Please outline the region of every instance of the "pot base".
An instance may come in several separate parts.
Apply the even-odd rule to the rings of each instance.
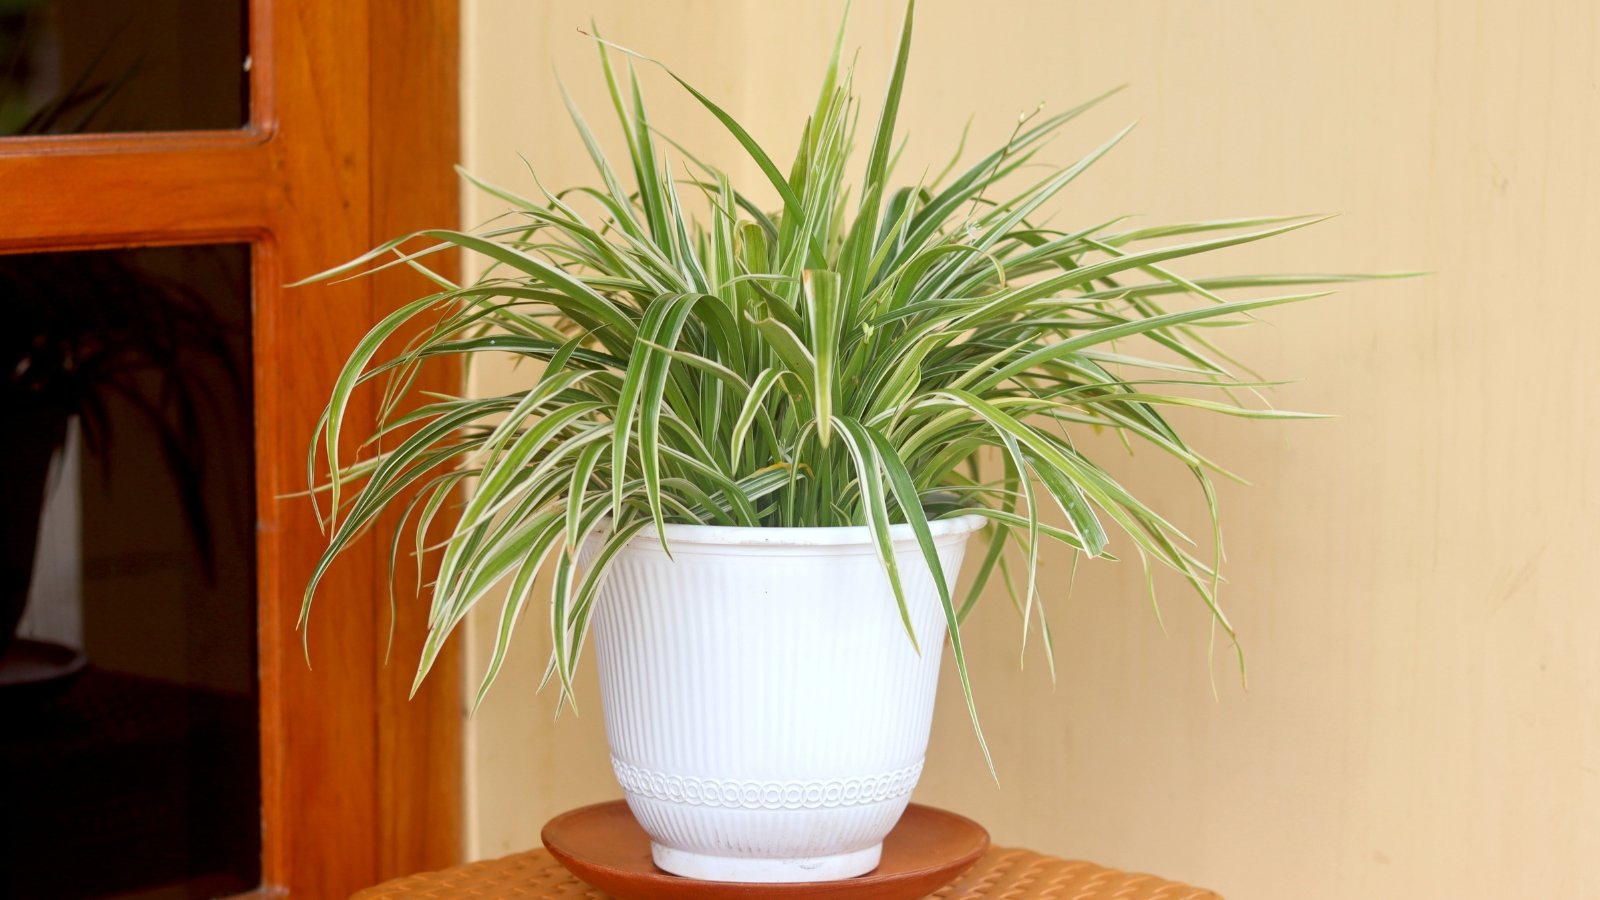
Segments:
[[[883,842],[881,862],[871,873],[830,881],[776,883],[722,882],[668,875],[653,861],[650,840],[624,801],[618,800],[572,810],[556,816],[544,826],[541,837],[550,854],[577,878],[616,900],[900,900],[923,899],[969,869],[989,848],[988,834],[980,825],[962,816],[912,803]]]
[[[783,859],[716,856],[674,849],[651,841],[651,856],[656,866],[675,875],[704,881],[770,883],[796,883],[843,880],[863,875],[878,867],[882,853],[882,843],[858,851],[830,856],[799,859]]]

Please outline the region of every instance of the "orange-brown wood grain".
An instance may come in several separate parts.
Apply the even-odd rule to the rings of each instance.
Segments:
[[[310,667],[295,626],[305,581],[325,543],[303,491],[305,450],[339,365],[379,312],[416,293],[419,285],[402,274],[287,291],[284,284],[355,256],[397,231],[457,221],[457,10],[454,2],[377,3],[370,0],[251,0],[252,125],[240,131],[0,139],[0,252],[226,241],[252,242],[254,297],[264,896],[339,898],[385,877],[457,861],[460,829],[460,709],[452,654],[416,699],[406,699],[420,638],[418,616],[398,618],[392,669],[382,665],[387,632],[386,551],[367,541],[348,554],[325,579],[309,634]],[[460,371],[443,367],[427,374],[426,388],[456,390]],[[374,407],[368,395],[353,406],[353,432]]]
[[[382,878],[451,865],[461,856],[461,701],[458,652],[451,646],[440,655],[428,679],[414,697],[407,697],[426,633],[424,605],[420,610],[414,565],[397,565],[397,607],[390,666],[378,673],[378,702],[387,726],[379,732],[379,870]],[[373,232],[381,238],[457,222],[459,182],[452,165],[459,159],[459,0],[414,0],[403,14],[371,17],[371,43],[381,58],[393,48],[407,48],[400,63],[378,67],[370,84],[371,129],[376,147],[393,149],[372,153]],[[387,311],[433,288],[416,273],[396,268],[371,279],[377,312]],[[463,388],[461,369],[452,362],[423,369],[417,389],[456,394]],[[428,266],[448,279],[460,276],[456,254],[431,255]],[[387,616],[379,622],[379,642],[388,642]],[[376,579],[387,579],[387,559],[379,558]],[[388,516],[378,533],[400,524]],[[433,523],[436,529],[445,525],[443,514]]]
[[[179,135],[102,136],[97,139],[0,138],[0,242],[5,252],[199,242],[223,239],[250,239],[263,234],[268,226],[265,215],[274,186],[274,156],[268,140],[247,131],[232,133],[199,133],[189,138]]]
[[[291,896],[334,898],[377,875],[377,661],[372,542],[364,542],[327,575],[306,637],[306,655],[296,626],[301,592],[325,544],[305,499],[286,496],[305,487],[305,453],[320,409],[349,347],[372,322],[371,282],[360,280],[310,289],[283,290],[281,285],[358,254],[371,246],[369,55],[366,0],[329,4],[273,1],[270,70],[277,92],[277,116],[269,143],[280,178],[266,213],[271,237],[256,246],[256,378],[262,689],[264,876],[267,883],[287,888]],[[357,423],[370,413],[370,398],[361,397],[351,409]]]

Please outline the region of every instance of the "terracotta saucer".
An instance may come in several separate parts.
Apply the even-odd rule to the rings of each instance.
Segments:
[[[653,865],[647,836],[622,800],[578,808],[561,814],[546,823],[541,836],[547,850],[579,879],[621,900],[716,900],[720,898],[834,898],[840,900],[909,900],[926,896],[959,876],[979,859],[989,848],[989,835],[980,825],[960,815],[912,803],[885,841],[880,865],[873,872],[852,879],[825,882],[772,884],[703,881],[670,875]]]

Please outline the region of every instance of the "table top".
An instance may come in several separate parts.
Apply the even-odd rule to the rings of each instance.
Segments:
[[[939,900],[982,900],[987,897],[1019,900],[1222,900],[1216,893],[1151,876],[1120,871],[1081,861],[1071,861],[1020,849],[994,847],[966,874],[930,896]],[[430,873],[408,876],[357,893],[351,900],[585,900],[605,900],[608,896],[579,882],[543,849]]]

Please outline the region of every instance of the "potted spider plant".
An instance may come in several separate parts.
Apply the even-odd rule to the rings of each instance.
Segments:
[[[813,881],[870,871],[921,772],[943,646],[948,644],[979,744],[982,740],[959,625],[1007,554],[1019,554],[1025,576],[1017,603],[1024,623],[1045,619],[1036,573],[1041,544],[1053,540],[1088,558],[1109,558],[1112,544],[1181,576],[1231,637],[1213,593],[1217,567],[1076,441],[1088,429],[1110,429],[1189,466],[1209,499],[1211,463],[1188,446],[1163,413],[1172,405],[1268,419],[1291,414],[1236,406],[1227,391],[1239,383],[1194,326],[1244,323],[1251,311],[1316,295],[1264,295],[1257,289],[1343,279],[1336,276],[1250,276],[1188,280],[1166,268],[1168,262],[1278,235],[1312,221],[1277,217],[1133,228],[1117,220],[1065,228],[1041,224],[1043,207],[1124,136],[1034,178],[1045,142],[1092,104],[1025,120],[1003,144],[962,168],[895,186],[896,119],[911,48],[911,7],[857,188],[845,176],[856,137],[852,77],[836,46],[786,172],[725,109],[672,75],[744,149],[776,209],[652,128],[632,55],[597,38],[601,67],[626,138],[627,182],[568,99],[573,122],[598,171],[599,185],[527,197],[466,177],[510,207],[504,217],[471,233],[439,228],[401,237],[310,281],[403,265],[428,273],[437,288],[384,318],[356,348],[335,384],[311,451],[312,494],[331,540],[306,592],[302,623],[326,567],[386,512],[401,511],[389,554],[421,553],[438,513],[463,491],[432,589],[418,683],[467,612],[503,585],[497,641],[476,696],[480,701],[501,668],[513,630],[543,594],[554,648],[544,676],[570,704],[574,668],[593,630],[613,769],[664,870],[719,881]],[[407,412],[397,403],[418,368],[437,356],[475,357],[504,353],[538,362],[520,389],[497,397],[437,397]],[[367,381],[386,385],[373,438],[355,460],[341,450],[351,395]],[[426,269],[428,255],[455,247],[482,258],[486,271],[458,286]],[[963,595],[955,590],[969,536],[983,532],[975,574]],[[417,334],[398,352],[383,351],[400,334]]]

